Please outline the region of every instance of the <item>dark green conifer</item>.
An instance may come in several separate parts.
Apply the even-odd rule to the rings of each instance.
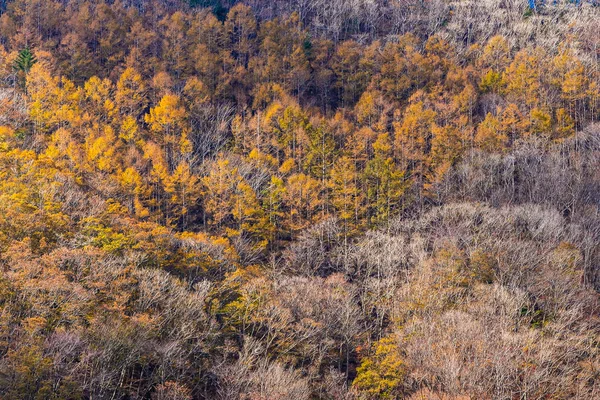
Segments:
[[[24,72],[26,75],[32,67],[37,61],[37,59],[28,46],[20,51],[18,56],[13,66],[14,70]]]

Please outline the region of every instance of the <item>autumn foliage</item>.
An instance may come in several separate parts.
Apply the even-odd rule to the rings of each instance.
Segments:
[[[563,2],[528,11],[526,1],[501,4],[502,12],[491,16],[489,1],[292,2],[0,0],[0,395],[2,399],[497,399],[599,398],[600,390],[598,295],[600,288],[600,69],[597,36],[592,35],[600,15],[595,5]]]

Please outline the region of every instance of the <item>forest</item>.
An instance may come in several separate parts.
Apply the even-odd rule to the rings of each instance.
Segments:
[[[597,1],[459,0],[0,0],[0,400],[362,400],[385,399],[437,400],[600,399],[600,8]]]

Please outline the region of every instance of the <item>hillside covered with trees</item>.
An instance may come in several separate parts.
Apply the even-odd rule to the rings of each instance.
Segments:
[[[595,1],[459,0],[246,0],[0,0],[0,400],[150,399],[155,400],[338,400],[599,399],[600,390],[600,8]]]

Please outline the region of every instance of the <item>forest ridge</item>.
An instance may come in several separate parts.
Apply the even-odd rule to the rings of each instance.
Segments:
[[[401,399],[600,399],[600,33],[600,9],[594,1],[456,0],[150,1],[0,0],[0,399],[302,400]]]

